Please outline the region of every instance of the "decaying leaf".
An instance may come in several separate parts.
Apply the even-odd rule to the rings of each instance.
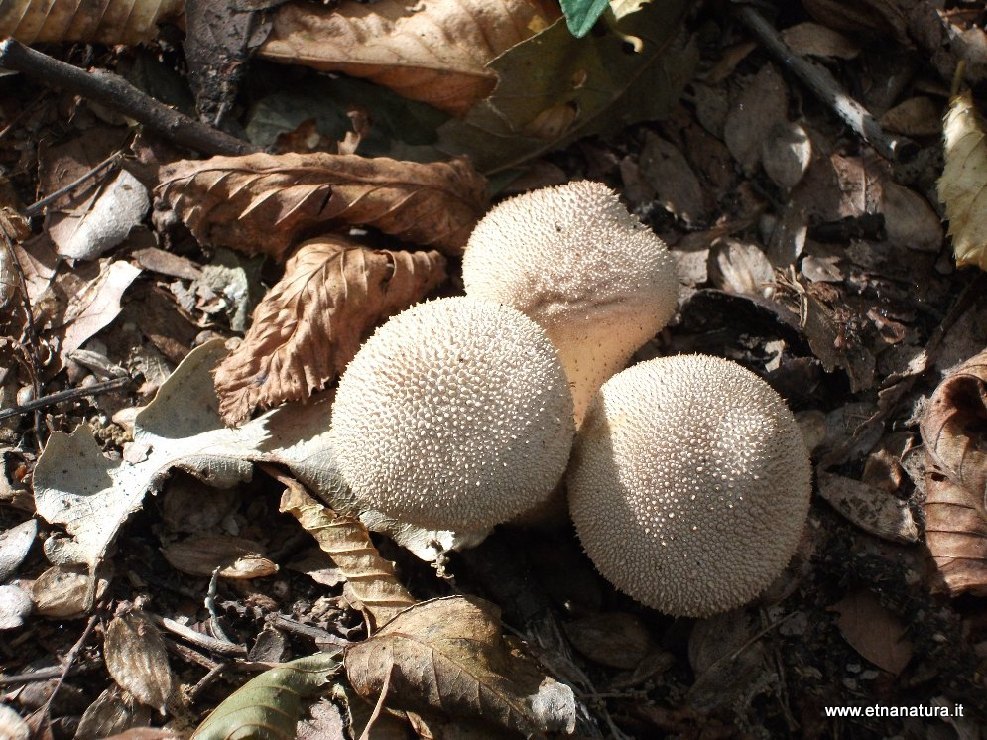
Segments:
[[[753,173],[761,162],[766,133],[774,127],[788,125],[788,104],[787,85],[773,64],[766,64],[748,82],[727,116],[724,127],[724,140],[734,158],[748,174]]]
[[[326,236],[304,242],[287,262],[283,279],[271,289],[254,313],[253,324],[243,340],[218,367],[215,376],[221,414],[229,424],[241,423],[258,407],[269,408],[285,402],[303,400],[335,378],[351,360],[370,331],[386,317],[419,301],[445,278],[445,259],[437,252],[390,251],[360,247],[341,236]]]
[[[0,4],[0,36],[12,37],[25,44],[78,42],[131,45],[154,39],[157,35],[157,24],[167,19],[182,15],[183,0],[53,0],[49,2],[34,0],[8,0]]]
[[[884,539],[901,543],[910,544],[917,542],[919,538],[918,527],[906,502],[887,492],[850,478],[817,470],[818,487],[820,495],[847,519],[862,529]]]
[[[70,210],[62,213],[63,217],[48,230],[56,245],[58,255],[72,259],[91,260],[124,241],[132,229],[142,221],[151,205],[147,188],[126,170],[121,170],[116,176],[106,182],[92,198],[82,200]]]
[[[0,704],[0,736],[13,740],[28,740],[32,735],[31,728],[15,709],[5,704]]]
[[[88,339],[111,323],[121,311],[121,300],[125,292],[141,273],[140,269],[123,260],[101,264],[99,275],[72,299],[66,312],[64,334],[62,345],[63,354],[79,348]]]
[[[179,542],[172,543],[162,548],[162,552],[167,560],[178,570],[191,575],[208,577],[218,567],[220,577],[234,579],[249,579],[270,576],[278,571],[278,566],[265,555],[262,548],[258,543],[235,536],[214,534],[201,534],[191,536]]]
[[[839,614],[837,624],[846,641],[863,657],[894,676],[900,674],[911,660],[913,649],[911,642],[906,639],[907,627],[899,618],[881,604],[876,596],[870,591],[862,590],[851,593],[829,608]]]
[[[708,254],[708,271],[710,279],[717,287],[727,292],[745,295],[764,297],[769,294],[774,285],[774,271],[771,264],[761,248],[756,244],[727,237],[716,241]]]
[[[543,675],[531,661],[510,649],[502,637],[498,607],[475,597],[454,596],[422,602],[402,612],[369,640],[346,649],[344,662],[348,678],[358,693],[370,702],[381,701],[394,708],[427,713],[439,711],[453,718],[478,719],[529,736],[551,731],[573,732],[575,721],[575,701],[571,688]]]
[[[353,155],[312,154],[255,154],[238,157],[215,157],[202,161],[180,161],[162,168],[157,194],[173,208],[201,243],[231,248],[251,254],[262,253],[281,259],[299,237],[316,228],[343,225],[369,226],[407,241],[455,254],[460,253],[473,226],[485,209],[485,182],[463,158],[444,163],[421,164],[384,158],[366,159]]]
[[[173,467],[182,470],[216,488],[227,488],[251,478],[254,460],[288,465],[294,475],[339,513],[356,515],[371,531],[382,532],[423,559],[433,560],[446,550],[477,543],[481,537],[413,527],[359,505],[339,477],[328,440],[329,399],[303,405],[287,405],[234,429],[227,428],[220,417],[211,372],[227,351],[219,339],[196,347],[161,387],[154,401],[136,416],[133,442],[145,451],[144,456],[112,461],[104,457],[88,425],[82,425],[71,434],[53,433],[34,473],[35,499],[38,513],[51,523],[63,524],[69,535],[45,551],[62,562],[84,563],[93,572],[130,514],[140,509],[146,492],[157,491]]]
[[[938,182],[938,194],[950,223],[949,230],[958,267],[971,264],[987,271],[987,146],[984,121],[976,108],[970,93],[964,92],[951,99],[943,126],[945,162],[942,175]]]
[[[264,737],[273,740],[290,740],[296,737],[296,726],[308,701],[318,695],[341,667],[336,653],[320,653],[289,662],[253,678],[219,704],[192,733],[190,740],[228,740],[232,738]]]
[[[806,22],[790,27],[782,31],[782,37],[786,44],[795,52],[802,55],[831,59],[852,59],[857,57],[861,51],[858,45],[845,36],[825,26],[810,22]]]
[[[174,683],[165,643],[158,629],[143,611],[135,609],[113,618],[107,628],[104,643],[104,656],[107,670],[116,683],[142,703],[157,709],[163,714],[174,687]]]
[[[916,96],[903,101],[883,114],[879,121],[886,130],[915,137],[939,135],[943,125],[941,106],[936,104],[931,98],[924,96]]]
[[[7,206],[0,206],[0,310],[5,309],[19,292],[23,276],[19,274],[20,267],[12,245],[27,238],[31,232],[30,224],[20,213]]]
[[[488,62],[549,25],[559,17],[558,7],[545,0],[384,0],[369,4],[346,1],[337,7],[320,9],[308,3],[294,2],[281,7],[275,15],[271,34],[258,51],[259,55],[275,61],[304,64],[321,70],[343,72],[352,76],[365,77],[409,97],[462,116],[473,104],[487,96],[497,83],[497,74],[487,67]]]
[[[764,688],[764,674],[770,670],[768,652],[763,640],[759,639],[760,628],[749,611],[738,609],[697,621],[690,632],[688,647],[689,662],[696,676],[694,684],[689,688],[686,699],[689,706],[702,711],[709,711],[725,705],[742,705],[751,701],[756,693]]]
[[[81,617],[89,608],[87,601],[90,589],[94,589],[94,599],[102,598],[109,584],[107,579],[101,574],[94,583],[84,567],[67,564],[57,564],[45,570],[33,583],[32,593],[37,613],[51,618],[64,619]]]
[[[280,505],[281,511],[292,514],[315,539],[321,550],[330,556],[346,579],[349,592],[359,601],[356,605],[368,618],[371,633],[417,601],[398,580],[392,562],[382,558],[371,540],[367,529],[357,518],[340,516],[311,497],[304,488],[293,479],[270,471],[287,487]]]
[[[612,132],[639,121],[664,118],[672,111],[686,82],[691,78],[698,54],[682,35],[681,22],[688,3],[683,0],[665,0],[659,3],[624,2],[611,4],[615,20],[601,35],[574,39],[561,19],[542,32],[508,50],[488,65],[500,79],[491,96],[473,106],[463,120],[450,120],[439,129],[438,150],[452,154],[468,154],[480,172],[494,172],[510,168],[581,137]]]
[[[987,509],[984,504],[987,493],[987,373],[987,349],[962,364],[946,377],[933,394],[921,423],[921,431],[926,451],[926,500],[924,506],[926,521],[926,544],[936,565],[941,587],[954,596],[968,591],[982,595],[987,593]]]
[[[148,707],[136,701],[134,697],[114,683],[99,695],[82,714],[76,734],[79,738],[90,737],[108,738],[131,728],[146,726],[151,722],[152,715]]]
[[[26,619],[32,612],[34,605],[33,599],[29,593],[17,585],[7,584],[0,586],[0,630],[18,629],[24,625]]]
[[[565,634],[576,649],[583,655],[599,664],[625,670],[632,670],[637,667],[654,646],[654,641],[647,627],[641,619],[635,615],[625,612],[601,612],[587,615],[563,624]]]

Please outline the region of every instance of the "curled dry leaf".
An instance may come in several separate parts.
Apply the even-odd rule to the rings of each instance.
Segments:
[[[78,42],[132,45],[157,38],[157,23],[182,14],[184,3],[180,0],[106,0],[99,2],[88,0],[54,0],[50,2],[39,2],[35,0],[9,0],[0,5],[0,36],[10,36],[25,44]]]
[[[926,408],[921,424],[921,431],[926,451],[926,499],[924,507],[926,519],[926,543],[936,565],[941,587],[954,596],[967,591],[987,595],[987,510],[984,505],[987,492],[987,372],[987,349],[959,366],[939,385]]]
[[[94,600],[103,597],[109,584],[107,579],[100,575],[94,582],[84,567],[68,565],[55,565],[43,572],[35,581],[32,588],[32,593],[37,613],[50,618],[65,619],[81,617],[88,609],[87,601],[90,588],[94,590]]]
[[[166,705],[172,693],[174,684],[165,642],[157,628],[143,611],[133,610],[113,618],[107,628],[104,643],[104,656],[107,670],[116,683],[139,701],[164,713]]]
[[[464,158],[444,163],[421,164],[384,158],[366,159],[354,155],[312,154],[255,154],[238,157],[215,157],[202,161],[181,161],[163,168],[157,195],[171,206],[201,243],[231,248],[251,254],[262,253],[281,259],[301,235],[318,227],[341,225],[366,225],[405,240],[453,254],[460,254],[469,234],[485,207],[485,182]]]
[[[227,535],[209,534],[205,535],[194,535],[182,541],[168,545],[161,550],[166,558],[176,569],[191,575],[209,577],[216,568],[220,568],[219,576],[234,579],[248,579],[270,576],[278,571],[278,566],[263,554],[263,549],[258,543],[241,538]]]
[[[338,672],[340,666],[337,653],[318,653],[311,656],[291,661],[251,679],[217,706],[193,732],[189,740],[228,740],[232,738],[262,737],[271,740],[290,740],[296,737],[296,726],[308,701],[323,691],[327,682]]]
[[[848,520],[865,531],[887,540],[912,545],[919,540],[918,528],[906,501],[897,498],[890,493],[853,479],[819,470],[817,474],[818,488],[820,495]]]
[[[351,592],[359,601],[358,607],[366,614],[372,632],[388,622],[406,608],[417,602],[399,581],[392,562],[382,558],[371,540],[368,529],[356,518],[340,516],[311,497],[300,483],[269,468],[270,473],[286,486],[286,491],[282,498],[280,510],[292,514],[315,539],[321,550],[330,556],[346,578]]]
[[[240,423],[258,407],[271,408],[287,401],[306,399],[313,391],[326,385],[347,365],[373,327],[389,315],[416,303],[445,279],[445,259],[436,251],[418,252],[375,250],[356,246],[342,236],[326,236],[303,243],[287,263],[284,277],[267,295],[254,312],[253,323],[241,344],[217,367],[215,379],[222,417],[230,424]]]
[[[477,719],[530,736],[552,731],[573,732],[575,721],[575,698],[570,688],[544,675],[531,661],[510,650],[502,637],[498,608],[475,597],[456,596],[425,601],[404,611],[368,640],[346,649],[344,664],[353,689],[370,702],[382,701],[395,708],[428,713],[438,710],[453,718]]]
[[[336,71],[372,80],[410,98],[425,102],[455,115],[463,115],[474,103],[488,96],[497,82],[497,74],[485,66],[500,54],[550,25],[559,17],[559,8],[545,0],[383,0],[369,4],[343,1],[338,7],[318,9],[309,3],[294,2],[280,7],[274,17],[272,32],[257,54],[274,61],[305,64],[324,71]]]
[[[943,130],[945,163],[943,173],[938,182],[938,194],[950,223],[949,230],[958,267],[973,264],[987,271],[987,149],[984,120],[976,109],[969,91],[952,98],[945,117]]]

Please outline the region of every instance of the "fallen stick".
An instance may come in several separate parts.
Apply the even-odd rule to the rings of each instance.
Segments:
[[[86,387],[73,388],[47,395],[24,404],[6,409],[0,410],[0,420],[2,420],[33,411],[52,405],[104,393],[124,387],[132,382],[131,377],[118,377]]]
[[[242,155],[260,151],[260,148],[199,122],[169,107],[146,94],[115,73],[97,69],[88,72],[27,47],[15,40],[9,38],[0,43],[0,67],[18,71],[47,85],[61,88],[97,102],[139,122],[149,129],[179,145],[206,155]]]
[[[812,63],[792,51],[776,31],[753,7],[737,4],[733,9],[735,14],[769,52],[796,75],[818,98],[832,109],[857,135],[868,143],[885,158],[893,162],[906,162],[915,157],[919,149],[918,145],[908,138],[889,135],[863,105],[845,93],[828,69]]]

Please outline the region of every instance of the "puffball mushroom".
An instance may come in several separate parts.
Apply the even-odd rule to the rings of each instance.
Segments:
[[[531,509],[548,498],[564,472],[574,433],[571,395],[555,347],[537,324],[512,307],[460,296],[419,304],[391,318],[367,340],[341,376],[332,411],[331,438],[341,474],[359,500],[399,520],[425,527],[465,532],[486,529]]]
[[[676,311],[678,287],[675,263],[662,240],[626,210],[613,191],[601,183],[578,181],[559,186],[539,189],[500,203],[481,219],[470,236],[463,259],[463,277],[467,295],[513,306],[538,322],[556,345],[571,385],[577,426],[592,395],[606,379],[624,367],[634,351],[661,330]]]
[[[756,597],[781,573],[797,547],[807,514],[811,487],[811,467],[798,425],[782,398],[759,377],[731,361],[703,355],[682,355],[651,360],[626,369],[605,383],[593,400],[577,437],[567,477],[570,510],[581,544],[598,569],[616,587],[646,605],[675,616],[705,616],[737,607]]]

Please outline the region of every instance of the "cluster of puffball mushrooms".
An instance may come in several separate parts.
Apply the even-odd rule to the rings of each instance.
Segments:
[[[675,616],[704,616],[740,606],[757,596],[782,572],[799,543],[808,508],[811,484],[810,464],[798,425],[781,397],[757,376],[731,361],[698,354],[658,358],[623,369],[635,351],[662,329],[676,311],[678,283],[673,259],[662,240],[625,209],[613,192],[603,184],[581,181],[536,191],[501,202],[480,221],[469,239],[462,263],[466,296],[424,302],[391,318],[368,339],[341,377],[332,412],[331,438],[340,473],[360,501],[398,520],[433,529],[471,532],[518,519],[547,504],[564,483],[570,513],[583,548],[600,572],[619,589],[650,607]]]

